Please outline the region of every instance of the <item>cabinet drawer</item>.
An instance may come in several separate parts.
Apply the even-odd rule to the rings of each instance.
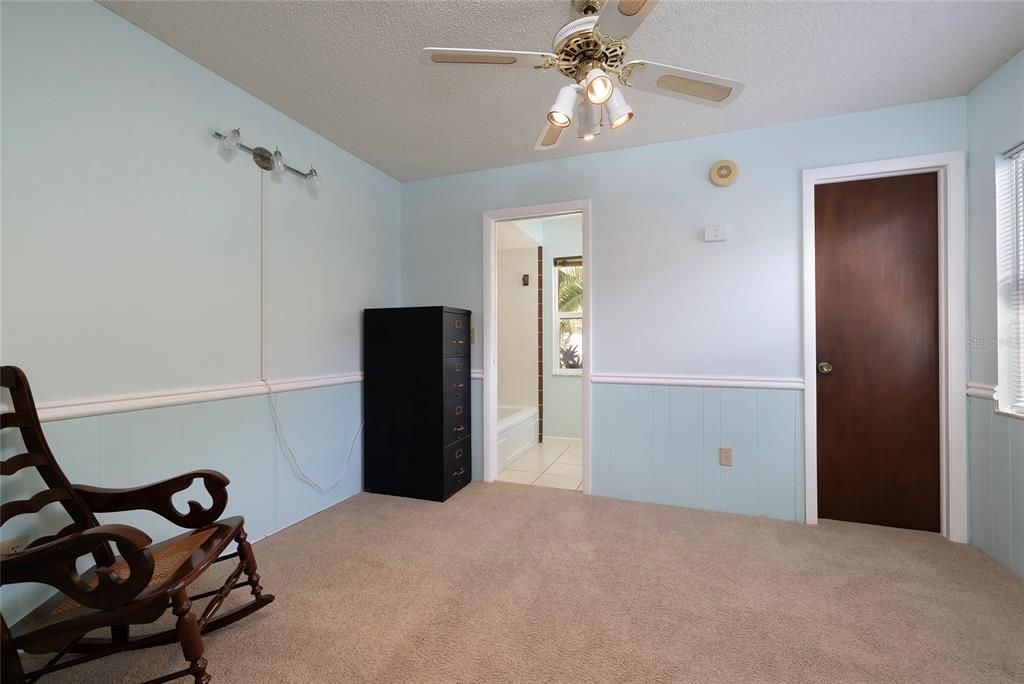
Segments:
[[[468,463],[445,471],[444,496],[446,499],[468,484],[471,479],[471,469]]]
[[[444,414],[444,444],[447,445],[462,439],[470,434],[470,422],[469,399],[465,398],[445,403]]]
[[[463,439],[444,448],[444,461],[445,477],[447,478],[451,476],[461,468],[469,469],[471,460],[471,439]]]
[[[465,398],[470,396],[470,373],[468,357],[453,357],[445,360],[444,374],[443,378],[444,386],[444,401],[451,401]]]
[[[444,333],[443,341],[444,355],[449,356],[469,356],[469,317],[461,314],[443,313],[443,327]]]

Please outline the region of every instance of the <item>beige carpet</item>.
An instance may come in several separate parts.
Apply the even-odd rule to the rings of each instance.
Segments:
[[[1024,681],[1024,583],[973,548],[949,543],[933,534],[830,522],[812,527],[753,518],[589,497],[575,492],[511,484],[474,484],[444,505],[364,493],[255,545],[264,586],[278,597],[274,604],[244,621],[207,637],[207,654],[213,682],[668,681],[933,681],[966,682]],[[181,667],[179,652],[170,646],[102,660],[45,681],[137,681]]]

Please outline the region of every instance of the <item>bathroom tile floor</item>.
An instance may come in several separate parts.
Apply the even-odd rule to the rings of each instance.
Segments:
[[[582,440],[556,437],[545,437],[544,442],[535,446],[510,463],[499,473],[497,480],[507,482],[568,489],[582,490]]]

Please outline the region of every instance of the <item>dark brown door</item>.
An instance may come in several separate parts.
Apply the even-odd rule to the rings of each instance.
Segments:
[[[935,172],[820,185],[815,190],[818,482],[819,517],[931,531],[940,531],[938,248],[938,180]]]

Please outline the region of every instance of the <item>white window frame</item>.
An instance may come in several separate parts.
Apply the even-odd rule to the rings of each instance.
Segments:
[[[1002,154],[996,165],[997,215],[997,295],[998,324],[997,333],[998,373],[997,410],[1013,415],[1024,415],[1024,142]]]
[[[584,318],[584,311],[578,312],[568,312],[564,313],[559,310],[558,295],[558,261],[568,259],[578,258],[582,261],[582,257],[553,257],[552,262],[551,294],[552,300],[552,329],[551,333],[552,351],[552,375],[565,376],[582,376],[583,368],[573,369],[561,368],[560,345],[560,324],[562,319],[578,319],[582,322]],[[588,350],[584,346],[581,356],[582,365],[586,365],[586,354]],[[584,272],[584,288],[586,285],[586,276]],[[584,291],[584,303],[587,295]]]

